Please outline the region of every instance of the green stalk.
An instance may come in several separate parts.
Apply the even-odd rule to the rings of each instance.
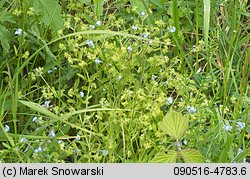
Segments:
[[[208,43],[208,35],[209,31],[210,15],[210,0],[205,0],[203,1],[204,5],[204,24],[203,31],[204,41],[207,49]]]

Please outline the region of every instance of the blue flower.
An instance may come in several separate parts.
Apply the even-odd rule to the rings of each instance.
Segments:
[[[21,138],[20,141],[21,143],[25,143],[29,141],[25,138]]]
[[[8,125],[5,125],[5,131],[8,132],[9,132],[10,128]]]
[[[38,148],[33,151],[36,153],[43,151],[41,150],[43,149],[39,146]]]
[[[192,114],[196,112],[196,108],[193,106],[189,106],[187,107],[188,113]]]
[[[127,48],[128,52],[132,52],[132,50],[133,50],[131,45]]]
[[[134,31],[137,31],[137,26],[133,25],[132,28]]]
[[[228,131],[228,132],[232,130],[232,126],[228,124],[229,125],[225,125],[223,128],[227,131]]]
[[[172,104],[173,102],[173,98],[172,97],[168,97],[166,100],[168,105]]]
[[[80,97],[84,98],[82,97],[84,97],[84,92],[82,90],[80,93]]]
[[[97,58],[95,61],[96,64],[100,64],[102,61]]]
[[[93,30],[95,29],[95,25],[90,25],[89,28]]]
[[[99,19],[96,23],[97,26],[101,26],[101,21]]]
[[[118,77],[118,81],[119,81],[123,78],[122,77],[120,74]]]
[[[55,137],[55,133],[52,129],[49,134],[50,137]]]
[[[176,27],[172,26],[174,27],[169,28],[169,32],[174,33],[176,31]]]
[[[86,44],[90,47],[95,48],[95,46],[92,40],[86,40]]]
[[[237,123],[237,126],[241,131],[244,127],[245,129],[245,123],[241,122],[235,122]]]
[[[36,116],[32,118],[32,121],[37,123],[38,121],[38,117]]]

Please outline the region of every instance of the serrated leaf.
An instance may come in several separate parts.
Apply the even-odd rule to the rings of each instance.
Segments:
[[[188,121],[188,116],[186,115],[183,116],[180,112],[177,112],[172,109],[170,109],[170,110],[164,118],[163,121],[159,122],[159,128],[165,133],[171,136],[172,138],[177,139],[181,139],[181,138],[186,130],[188,129],[188,125],[189,119]]]
[[[204,161],[202,154],[197,150],[193,149],[183,149],[180,153],[185,163],[203,163]]]
[[[59,5],[57,0],[33,0],[33,3],[35,11],[40,13],[39,14],[41,15],[41,20],[47,27],[51,27],[55,32],[62,29],[64,24],[64,22],[62,18],[60,12],[61,14],[62,7]]]
[[[156,154],[154,158],[149,162],[153,163],[176,163],[177,156],[178,154],[177,152],[173,150],[169,150],[167,154],[163,152],[160,152]]]
[[[25,101],[19,100],[19,102],[28,107],[34,110],[35,111],[36,111],[45,115],[52,118],[52,119],[56,120],[60,120],[60,118],[54,114],[44,107],[39,104],[32,102]]]
[[[5,54],[9,52],[10,47],[9,43],[11,35],[9,31],[4,26],[0,25],[0,39],[1,45],[3,48],[3,53]]]

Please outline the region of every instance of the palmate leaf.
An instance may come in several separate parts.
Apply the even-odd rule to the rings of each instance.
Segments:
[[[185,163],[203,163],[204,161],[202,154],[197,150],[193,149],[182,149],[184,150],[180,151],[180,153]]]
[[[174,139],[181,139],[181,138],[186,130],[188,129],[188,125],[189,119],[188,121],[188,116],[186,115],[183,116],[180,112],[177,112],[172,109],[170,109],[170,110],[164,118],[163,121],[159,122],[159,128],[165,133],[169,135]]]
[[[34,7],[35,12],[38,12],[41,16],[41,20],[43,24],[45,24],[46,27],[51,27],[52,30],[56,32],[59,30],[61,30],[63,28],[64,22],[62,18],[60,12],[61,14],[62,7],[58,4],[58,0],[32,0],[32,3]]]
[[[169,150],[168,153],[160,152],[156,154],[154,158],[149,162],[153,163],[176,163],[177,156],[178,154],[177,152],[173,150]]]

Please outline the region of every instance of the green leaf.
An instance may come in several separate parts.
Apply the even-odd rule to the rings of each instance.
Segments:
[[[159,122],[159,128],[165,133],[171,136],[172,138],[177,139],[181,139],[181,138],[186,130],[188,129],[188,125],[189,119],[188,121],[188,116],[186,115],[183,116],[180,112],[177,112],[172,109],[170,109],[170,110],[164,118],[163,121]]]
[[[9,52],[10,46],[9,42],[10,40],[11,35],[10,33],[4,26],[0,25],[0,39],[1,45],[3,49],[3,53],[5,54]]]
[[[133,7],[136,7],[139,13],[144,12],[146,12],[146,9],[144,5],[143,0],[130,0],[130,4],[131,3]]]
[[[55,120],[60,120],[60,118],[54,114],[44,107],[39,104],[32,102],[25,101],[19,100],[19,102],[28,107],[47,116],[50,117]]]
[[[203,0],[204,6],[204,25],[203,30],[204,40],[207,47],[208,41],[208,34],[209,30],[210,16],[210,0]]]
[[[33,0],[33,3],[35,11],[39,13],[41,16],[41,20],[47,27],[51,27],[53,31],[57,32],[57,31],[62,29],[64,25],[64,22],[62,18],[60,12],[61,14],[62,7],[59,5],[57,0]]]
[[[103,7],[105,0],[94,0],[94,12],[97,17],[100,18],[101,15],[103,15]]]
[[[177,152],[173,150],[169,150],[167,154],[163,152],[160,152],[156,154],[154,158],[149,162],[153,163],[176,163],[177,156],[178,154]]]
[[[185,149],[181,151],[180,152],[182,157],[185,163],[203,163],[204,161],[202,154],[197,150],[193,149]]]
[[[87,5],[91,5],[91,0],[79,0],[80,2]]]

